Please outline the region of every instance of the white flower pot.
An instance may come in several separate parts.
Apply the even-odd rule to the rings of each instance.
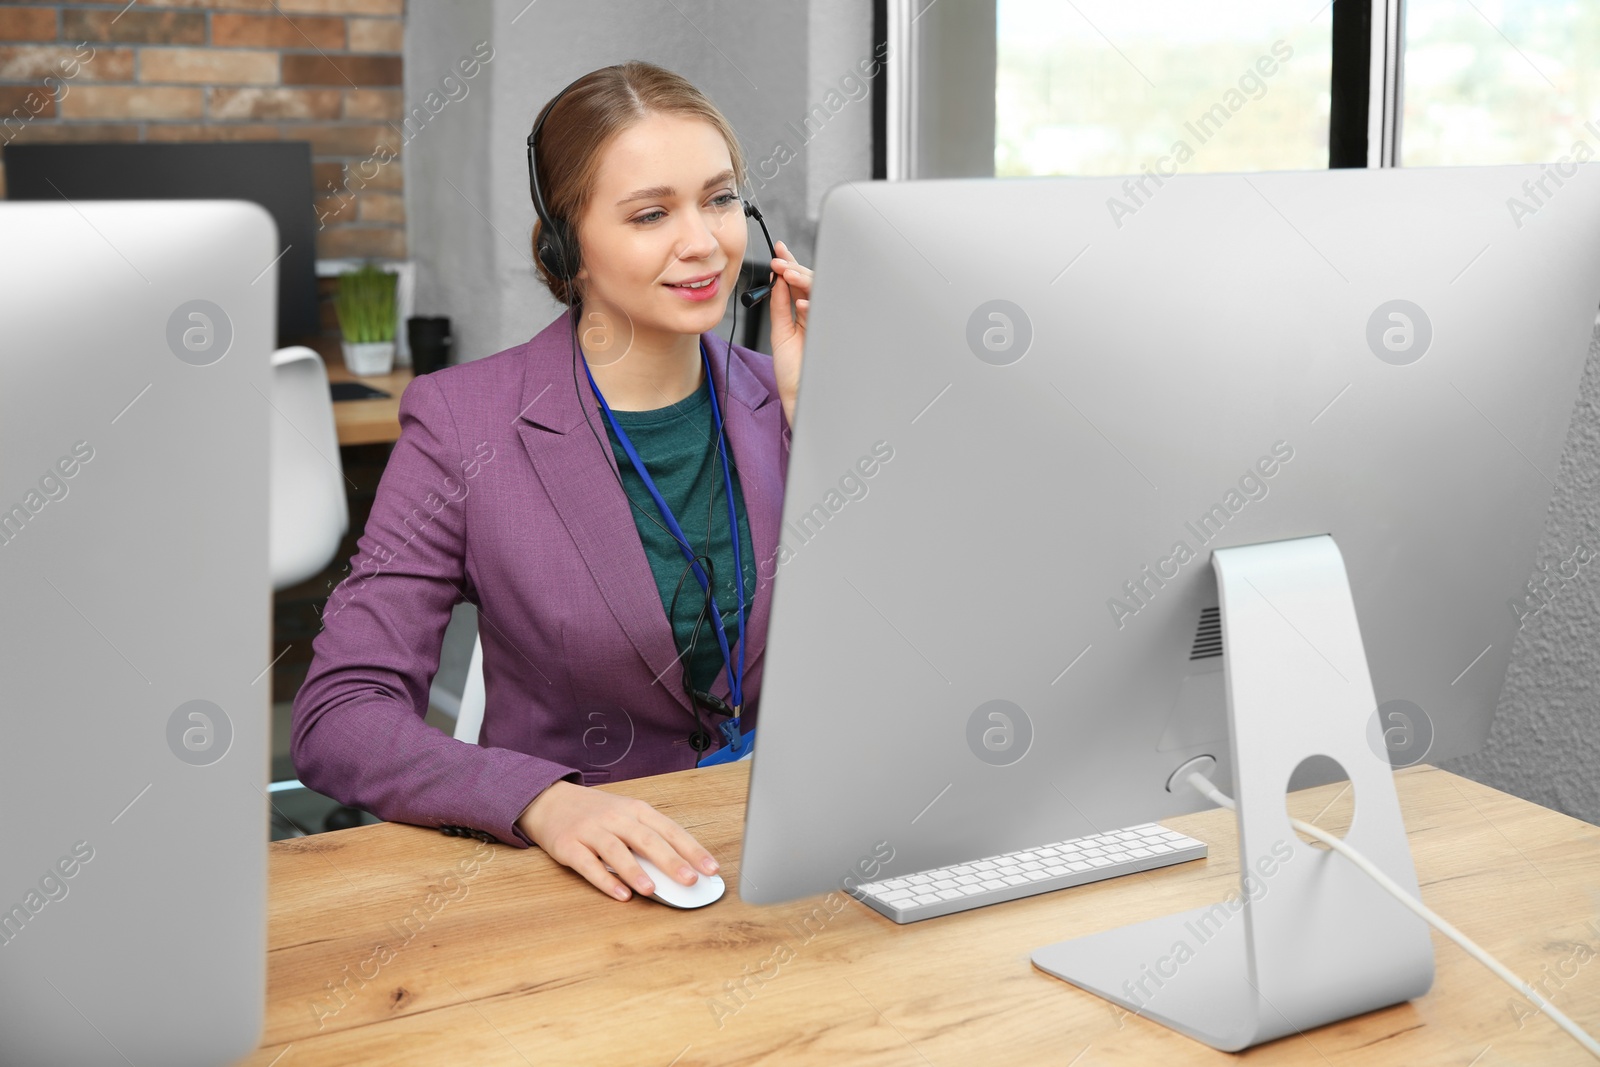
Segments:
[[[346,369],[351,373],[358,376],[377,376],[391,373],[394,365],[395,341],[360,343],[341,342]]]

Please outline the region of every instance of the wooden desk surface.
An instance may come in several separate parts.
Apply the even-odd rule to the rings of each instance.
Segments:
[[[649,899],[610,900],[544,854],[387,822],[271,845],[268,1001],[263,1045],[250,1065],[661,1065],[744,1063],[938,1065],[1050,1063],[1061,1066],[1231,1063],[1474,1065],[1593,1063],[1574,1041],[1453,944],[1435,933],[1436,980],[1430,992],[1417,1000],[1263,1045],[1234,1057],[1135,1016],[1032,967],[1031,950],[1054,941],[1220,900],[1237,886],[1237,841],[1231,813],[1215,809],[1165,821],[1211,844],[1206,859],[900,927],[843,894],[819,896],[769,908],[744,904],[736,892],[749,764],[735,764],[596,787],[646,799],[685,825],[720,861],[729,887],[723,900],[697,911],[673,911]],[[1429,766],[1399,771],[1396,782],[1425,901],[1594,1033],[1600,1027],[1600,829]],[[1292,795],[1290,812],[1339,833],[1348,828],[1352,798],[1343,786],[1325,786]]]
[[[333,405],[338,443],[342,446],[378,443],[391,443],[398,440],[400,432],[398,413],[401,397],[414,376],[411,367],[397,367],[390,374],[374,376],[355,376],[345,366],[339,339],[320,337],[306,342],[322,356],[330,382],[357,381],[390,394],[387,398],[345,401],[337,401]]]

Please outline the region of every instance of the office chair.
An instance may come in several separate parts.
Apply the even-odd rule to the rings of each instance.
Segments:
[[[320,573],[333,559],[350,524],[329,382],[320,354],[305,346],[290,346],[273,352],[272,417],[270,433],[269,554],[273,590],[280,591]]]

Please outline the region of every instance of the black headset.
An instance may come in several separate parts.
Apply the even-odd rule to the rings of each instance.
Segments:
[[[583,78],[564,87],[544,106],[527,140],[527,156],[532,200],[541,225],[537,246],[539,260],[551,274],[567,282],[568,310],[571,329],[573,385],[582,407],[576,371],[578,355],[575,280],[580,264],[580,248],[565,219],[553,218],[540,192],[535,155],[537,137],[557,102]],[[708,552],[714,491],[708,500],[706,553],[696,554],[692,546],[682,541],[628,494],[618,469],[612,469],[620,489],[633,508],[674,539],[695,557],[681,572],[668,613],[669,628],[673,626],[678,594],[695,561],[699,563],[708,577],[704,598],[688,647],[679,657],[683,665],[681,681],[693,707],[696,726],[688,741],[697,754],[709,748],[713,739],[700,716],[700,707],[731,716],[735,710],[720,698],[693,688],[690,669],[701,628],[711,610],[711,592],[715,584],[714,566]],[[737,316],[737,308],[725,351],[724,381],[716,437],[727,450],[720,412],[726,410],[728,368]],[[740,301],[747,310],[769,295],[774,285],[772,280],[741,293]],[[758,207],[740,197],[745,216],[756,218],[773,258],[777,258],[775,247]],[[599,439],[587,407],[583,408],[586,423],[610,463],[613,451]],[[736,528],[729,533],[736,540],[740,534]],[[734,580],[743,583],[743,574]],[[714,625],[724,625],[719,617]]]

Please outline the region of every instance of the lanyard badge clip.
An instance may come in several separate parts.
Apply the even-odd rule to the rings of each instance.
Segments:
[[[739,719],[735,708],[736,715],[732,718],[717,725],[726,742],[722,747],[699,761],[696,766],[703,767],[737,761],[749,757],[753,751],[754,730],[748,733],[741,733]]]

